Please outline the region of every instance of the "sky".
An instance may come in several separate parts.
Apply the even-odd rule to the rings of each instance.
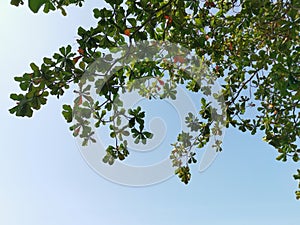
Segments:
[[[81,155],[79,148],[61,114],[63,104],[71,103],[74,96],[71,90],[62,99],[50,98],[46,106],[34,114],[33,118],[19,118],[9,114],[8,109],[15,105],[9,98],[9,94],[20,91],[13,77],[21,75],[30,69],[29,65],[32,61],[39,65],[43,57],[50,56],[62,46],[70,44],[76,49],[76,33],[79,25],[88,28],[96,24],[92,12],[93,7],[102,7],[101,1],[92,0],[86,2],[83,8],[68,7],[68,16],[64,17],[58,12],[46,14],[34,14],[25,6],[17,8],[9,5],[9,1],[0,1],[0,34],[1,52],[0,56],[1,70],[0,95],[1,102],[0,115],[1,122],[0,141],[0,224],[11,225],[94,225],[98,224],[117,225],[169,225],[195,224],[224,225],[279,225],[284,224],[295,225],[299,224],[299,214],[300,206],[294,195],[297,185],[292,176],[297,170],[297,166],[294,162],[284,163],[276,161],[277,152],[262,140],[262,134],[252,136],[230,128],[226,132],[223,142],[223,151],[205,173],[198,173],[197,166],[193,167],[192,179],[189,185],[185,185],[175,176],[163,182],[145,187],[130,187],[114,183],[102,177],[89,167]]]

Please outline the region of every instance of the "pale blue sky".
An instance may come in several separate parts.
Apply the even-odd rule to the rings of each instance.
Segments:
[[[283,224],[294,225],[299,224],[300,202],[295,200],[294,192],[297,185],[292,176],[298,167],[293,163],[283,163],[275,161],[276,151],[262,141],[259,135],[254,137],[229,128],[226,132],[223,148],[224,150],[211,167],[203,173],[198,173],[195,166],[191,183],[187,186],[183,185],[176,176],[163,183],[147,187],[135,188],[122,186],[112,183],[101,177],[89,168],[79,153],[78,148],[61,114],[61,105],[72,101],[72,92],[60,99],[50,98],[48,103],[30,119],[16,117],[9,114],[8,109],[14,104],[9,98],[9,94],[20,90],[12,78],[29,70],[29,64],[34,61],[39,64],[43,56],[50,56],[60,47],[70,43],[75,45],[76,34],[78,25],[89,27],[97,22],[92,17],[92,8],[101,4],[94,0],[86,3],[84,8],[68,9],[69,14],[66,18],[57,13],[33,15],[26,7],[17,8],[9,5],[9,1],[0,1],[0,30],[1,52],[0,56],[1,68],[0,97],[2,104],[0,115],[2,125],[0,131],[0,224],[11,225],[88,225],[104,224],[111,225],[181,225],[185,224],[194,225],[198,224],[221,225],[279,225]]]

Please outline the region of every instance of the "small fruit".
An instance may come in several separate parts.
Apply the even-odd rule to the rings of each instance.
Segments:
[[[209,8],[214,7],[216,7],[216,4],[214,2],[207,0],[209,1],[206,1],[204,5]]]
[[[233,50],[233,46],[231,41],[229,44],[229,50],[232,51]]]
[[[73,133],[74,136],[77,136],[79,134],[80,130],[81,127],[79,127],[75,129]]]
[[[216,7],[216,4],[214,2],[207,0],[209,1],[206,1],[204,5],[209,8],[214,7]]]
[[[130,29],[126,29],[125,28],[124,33],[126,36],[130,36],[131,32],[130,33]]]
[[[178,63],[184,63],[185,61],[184,57],[182,56],[176,55],[178,56],[174,56],[174,63],[180,62]]]
[[[173,20],[171,16],[165,15],[164,17],[167,21],[167,23],[168,25],[172,23]]]
[[[77,103],[79,105],[81,105],[83,101],[82,96],[83,95],[80,95]]]
[[[78,51],[79,54],[83,55],[84,54],[84,50],[81,48],[79,48]]]
[[[159,79],[157,79],[160,85],[163,86],[164,85],[164,81]]]
[[[81,57],[82,59],[82,56],[78,56],[74,58],[72,59],[74,60],[72,60],[75,65]]]

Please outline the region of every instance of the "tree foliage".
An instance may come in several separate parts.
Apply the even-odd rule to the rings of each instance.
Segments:
[[[78,83],[93,61],[102,57],[106,57],[105,50],[141,41],[167,41],[178,44],[190,50],[203,59],[213,75],[222,81],[222,97],[225,101],[226,127],[234,127],[243,132],[249,132],[253,135],[260,131],[264,132],[263,139],[275,148],[278,152],[277,160],[286,162],[289,158],[295,162],[299,162],[300,111],[300,2],[296,0],[210,0],[203,1],[188,0],[105,0],[110,7],[94,9],[94,16],[98,21],[97,26],[87,29],[78,27],[78,51],[72,51],[70,46],[62,47],[50,58],[45,57],[41,66],[30,64],[32,71],[15,78],[23,92],[19,94],[11,94],[11,98],[18,104],[9,111],[17,116],[32,117],[33,111],[40,109],[47,101],[49,94],[59,98],[71,84]],[[139,107],[126,112],[121,110],[107,121],[105,117],[125,85],[147,75],[157,80],[156,87],[163,75],[160,68],[171,71],[170,65],[162,65],[159,61],[150,63],[143,62],[137,63],[131,67],[117,70],[111,78],[103,81],[106,86],[98,93],[106,99],[103,103],[91,101],[86,93],[90,91],[88,86],[81,86],[75,101],[83,118],[94,117],[97,121],[97,126],[110,124],[111,137],[121,141],[114,146],[109,146],[104,161],[111,164],[117,159],[122,160],[129,154],[124,137],[131,135],[145,144],[147,139],[152,138],[152,134],[144,130],[144,114]],[[170,156],[178,175],[184,183],[188,183],[191,177],[189,164],[196,162],[194,153],[187,150],[191,138],[189,133],[180,133]],[[186,121],[192,131],[197,131],[200,135],[194,139],[197,147],[201,148],[208,142],[210,132],[216,132],[209,122],[212,120],[211,107],[204,99],[199,115],[188,115]],[[29,8],[36,13],[42,6],[45,13],[59,8],[66,15],[64,7],[71,4],[82,5],[84,0],[29,0]],[[84,144],[93,140],[91,131],[85,121],[74,117],[73,107],[64,104],[62,113],[68,122],[78,120],[72,129],[75,136],[80,134],[84,139]],[[174,76],[169,85],[163,85],[166,90],[164,98],[172,92],[172,83],[186,82],[189,90],[194,92],[203,91],[180,71],[175,71]],[[124,128],[116,126],[119,117],[125,117],[128,121]],[[19,5],[23,0],[11,0],[12,4]],[[179,56],[173,62],[185,63]],[[180,159],[183,155],[187,157],[186,163]],[[300,188],[296,193],[297,199],[300,199]],[[299,181],[299,172],[293,177]],[[217,149],[221,150],[221,142]]]

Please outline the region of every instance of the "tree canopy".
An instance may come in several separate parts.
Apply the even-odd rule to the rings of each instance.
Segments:
[[[116,160],[124,160],[128,155],[126,136],[132,135],[137,142],[144,143],[154,135],[144,129],[144,113],[140,107],[124,112],[121,102],[117,104],[119,96],[125,87],[137,88],[134,84],[134,80],[146,77],[155,78],[154,89],[148,88],[140,89],[141,95],[149,94],[153,97],[172,98],[173,85],[183,84],[190,92],[205,92],[205,86],[201,86],[194,78],[189,76],[175,66],[160,59],[135,63],[129,66],[114,71],[113,75],[108,78],[103,77],[96,82],[101,87],[97,93],[104,98],[104,102],[94,102],[88,95],[90,86],[80,82],[92,63],[102,58],[107,70],[113,62],[106,50],[141,42],[166,41],[179,45],[193,52],[199,57],[216,80],[220,81],[222,89],[221,97],[225,105],[223,109],[226,116],[223,126],[237,128],[242,132],[250,132],[253,136],[259,131],[264,132],[263,140],[273,146],[278,152],[277,160],[298,162],[300,158],[299,138],[300,132],[300,1],[294,0],[139,0],[104,0],[110,7],[96,8],[93,13],[98,22],[97,26],[87,29],[82,27],[78,28],[78,49],[73,50],[70,45],[61,48],[51,58],[45,57],[42,65],[30,64],[32,71],[14,79],[19,82],[22,93],[9,96],[18,103],[9,111],[17,116],[30,117],[46,103],[49,95],[61,97],[71,84],[79,84],[79,91],[74,106],[63,105],[63,115],[68,122],[77,121],[71,128],[73,135],[83,137],[83,145],[93,140],[93,133],[85,119],[92,117],[96,120],[96,127],[109,126],[111,131],[110,136],[116,140],[116,146],[108,146],[103,161],[111,164]],[[191,177],[189,164],[197,162],[193,156],[197,153],[189,147],[194,145],[199,149],[206,145],[212,133],[220,132],[212,123],[215,112],[206,98],[201,99],[202,105],[198,115],[187,115],[186,122],[192,131],[196,131],[199,135],[192,138],[189,133],[182,132],[173,146],[171,157],[176,173],[184,183],[188,183]],[[84,4],[84,0],[29,0],[29,7],[35,13],[42,9],[45,13],[58,9],[66,16],[66,6],[73,4],[80,6]],[[172,58],[174,64],[186,64],[191,60],[178,55]],[[299,188],[296,192],[296,198],[300,200],[300,170],[293,176],[299,183]],[[120,128],[120,117],[126,118],[129,122]],[[107,119],[105,115],[114,110],[119,114]],[[168,71],[169,77],[168,82],[163,81],[164,71]],[[12,0],[11,4],[16,5],[23,4],[23,0]],[[161,85],[164,91],[161,95],[157,91],[157,85]],[[222,142],[217,142],[216,151],[221,150]],[[183,160],[182,155],[188,156]]]

